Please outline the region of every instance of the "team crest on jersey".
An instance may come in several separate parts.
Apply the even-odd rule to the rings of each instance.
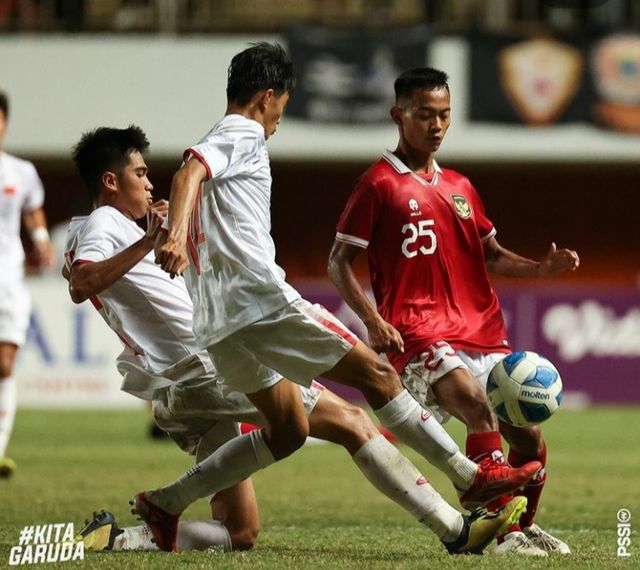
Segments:
[[[464,196],[456,195],[452,195],[452,198],[456,211],[461,218],[466,219],[470,217],[472,213],[471,208],[469,204]]]

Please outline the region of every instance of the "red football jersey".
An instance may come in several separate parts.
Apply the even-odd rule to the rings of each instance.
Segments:
[[[497,297],[489,281],[484,262],[483,242],[495,234],[494,226],[486,216],[482,202],[468,179],[455,171],[436,168],[434,175],[421,175],[413,172],[392,153],[386,152],[383,157],[358,179],[338,224],[336,239],[367,249],[371,281],[379,313],[399,331],[405,341],[405,354],[388,354],[389,360],[401,372],[409,360],[423,352],[433,341],[444,340],[457,349],[485,352],[509,352],[506,330]]]

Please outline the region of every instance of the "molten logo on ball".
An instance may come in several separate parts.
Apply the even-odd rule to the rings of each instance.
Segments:
[[[549,360],[534,352],[516,352],[508,355],[492,369],[487,381],[487,394],[497,417],[514,426],[525,427],[541,423],[550,417],[558,407],[562,398],[562,381],[556,368]]]

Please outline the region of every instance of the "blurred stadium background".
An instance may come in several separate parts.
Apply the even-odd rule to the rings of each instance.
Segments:
[[[578,250],[583,263],[577,273],[548,282],[498,281],[514,347],[539,350],[555,362],[563,373],[569,405],[596,403],[637,404],[640,400],[639,189],[640,175],[640,5],[630,0],[589,1],[469,0],[169,0],[0,1],[0,87],[10,93],[12,105],[7,150],[34,161],[45,184],[47,214],[61,254],[66,221],[89,207],[68,155],[83,131],[99,125],[123,126],[134,122],[146,130],[153,145],[149,163],[157,197],[165,197],[183,149],[203,135],[224,111],[226,68],[231,56],[253,39],[278,39],[288,46],[299,70],[299,86],[277,135],[270,140],[274,179],[273,228],[281,263],[305,295],[322,301],[358,330],[363,330],[325,280],[325,266],[337,219],[355,178],[387,148],[394,148],[397,134],[387,118],[394,77],[405,67],[429,64],[449,72],[454,121],[439,156],[440,163],[468,174],[478,189],[506,247],[534,258],[543,256],[551,242]],[[136,405],[120,393],[112,359],[119,346],[89,307],[71,305],[58,274],[29,280],[35,303],[28,344],[20,354],[20,403],[25,406]]]
[[[201,137],[224,112],[226,71],[230,58],[252,40],[278,40],[287,45],[299,70],[299,86],[277,135],[269,141],[274,179],[273,230],[281,264],[305,296],[322,302],[358,331],[363,329],[326,280],[325,266],[337,219],[356,177],[387,148],[396,146],[396,131],[387,119],[394,77],[405,67],[429,64],[449,72],[454,121],[438,157],[442,165],[460,170],[474,182],[505,246],[536,259],[544,255],[551,241],[577,250],[583,263],[576,273],[551,281],[497,281],[514,347],[541,351],[560,368],[566,389],[565,409],[596,405],[637,406],[640,402],[640,2],[627,0],[0,0],[0,87],[10,95],[12,105],[6,150],[34,161],[46,187],[46,208],[60,263],[67,220],[90,209],[68,155],[83,131],[100,125],[125,126],[133,122],[146,130],[153,145],[149,161],[157,198],[166,197],[183,149]],[[118,409],[143,405],[121,392],[113,361],[120,344],[88,304],[73,306],[58,272],[28,279],[34,304],[28,341],[18,359],[20,411],[10,452],[20,464],[10,497],[0,490],[0,552],[13,545],[23,524],[82,519],[93,507],[108,506],[120,517],[126,516],[124,500],[143,483],[162,484],[190,462],[177,451],[142,445],[147,417],[140,411]],[[423,533],[392,505],[369,494],[346,474],[309,484],[297,474],[325,471],[338,451],[309,449],[305,460],[294,459],[256,477],[265,523],[261,554],[228,558],[239,568],[261,561],[269,566],[363,567],[423,567]],[[576,548],[575,568],[615,564],[615,510],[638,504],[637,408],[599,408],[552,419],[547,432],[554,450],[552,478],[542,515]],[[159,559],[139,557],[130,564],[153,569]],[[291,500],[305,494],[305,508],[292,512]],[[114,567],[109,557],[92,559],[92,567]],[[284,498],[267,492],[274,486],[288,490]],[[323,557],[327,546],[335,545],[335,560]],[[439,557],[442,568],[455,565]],[[436,473],[436,486],[447,488]],[[207,516],[201,504],[196,516]],[[451,426],[460,440],[460,426]],[[84,413],[100,406],[104,412]]]

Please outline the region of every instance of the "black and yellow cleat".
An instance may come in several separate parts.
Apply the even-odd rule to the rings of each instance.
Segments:
[[[16,462],[7,457],[0,457],[0,479],[7,479],[11,477],[14,473],[17,468]]]
[[[112,550],[116,537],[124,532],[123,530],[118,527],[114,516],[111,512],[102,511],[93,513],[93,519],[90,521],[86,521],[85,527],[77,534],[75,538],[76,542],[84,542],[85,549],[98,551],[107,550]]]
[[[442,542],[450,554],[481,554],[485,547],[497,536],[504,533],[507,529],[518,522],[521,516],[526,510],[527,498],[522,496],[516,496],[497,511],[487,511],[483,509],[478,509],[471,514],[464,516],[464,526],[461,534],[454,542]]]

